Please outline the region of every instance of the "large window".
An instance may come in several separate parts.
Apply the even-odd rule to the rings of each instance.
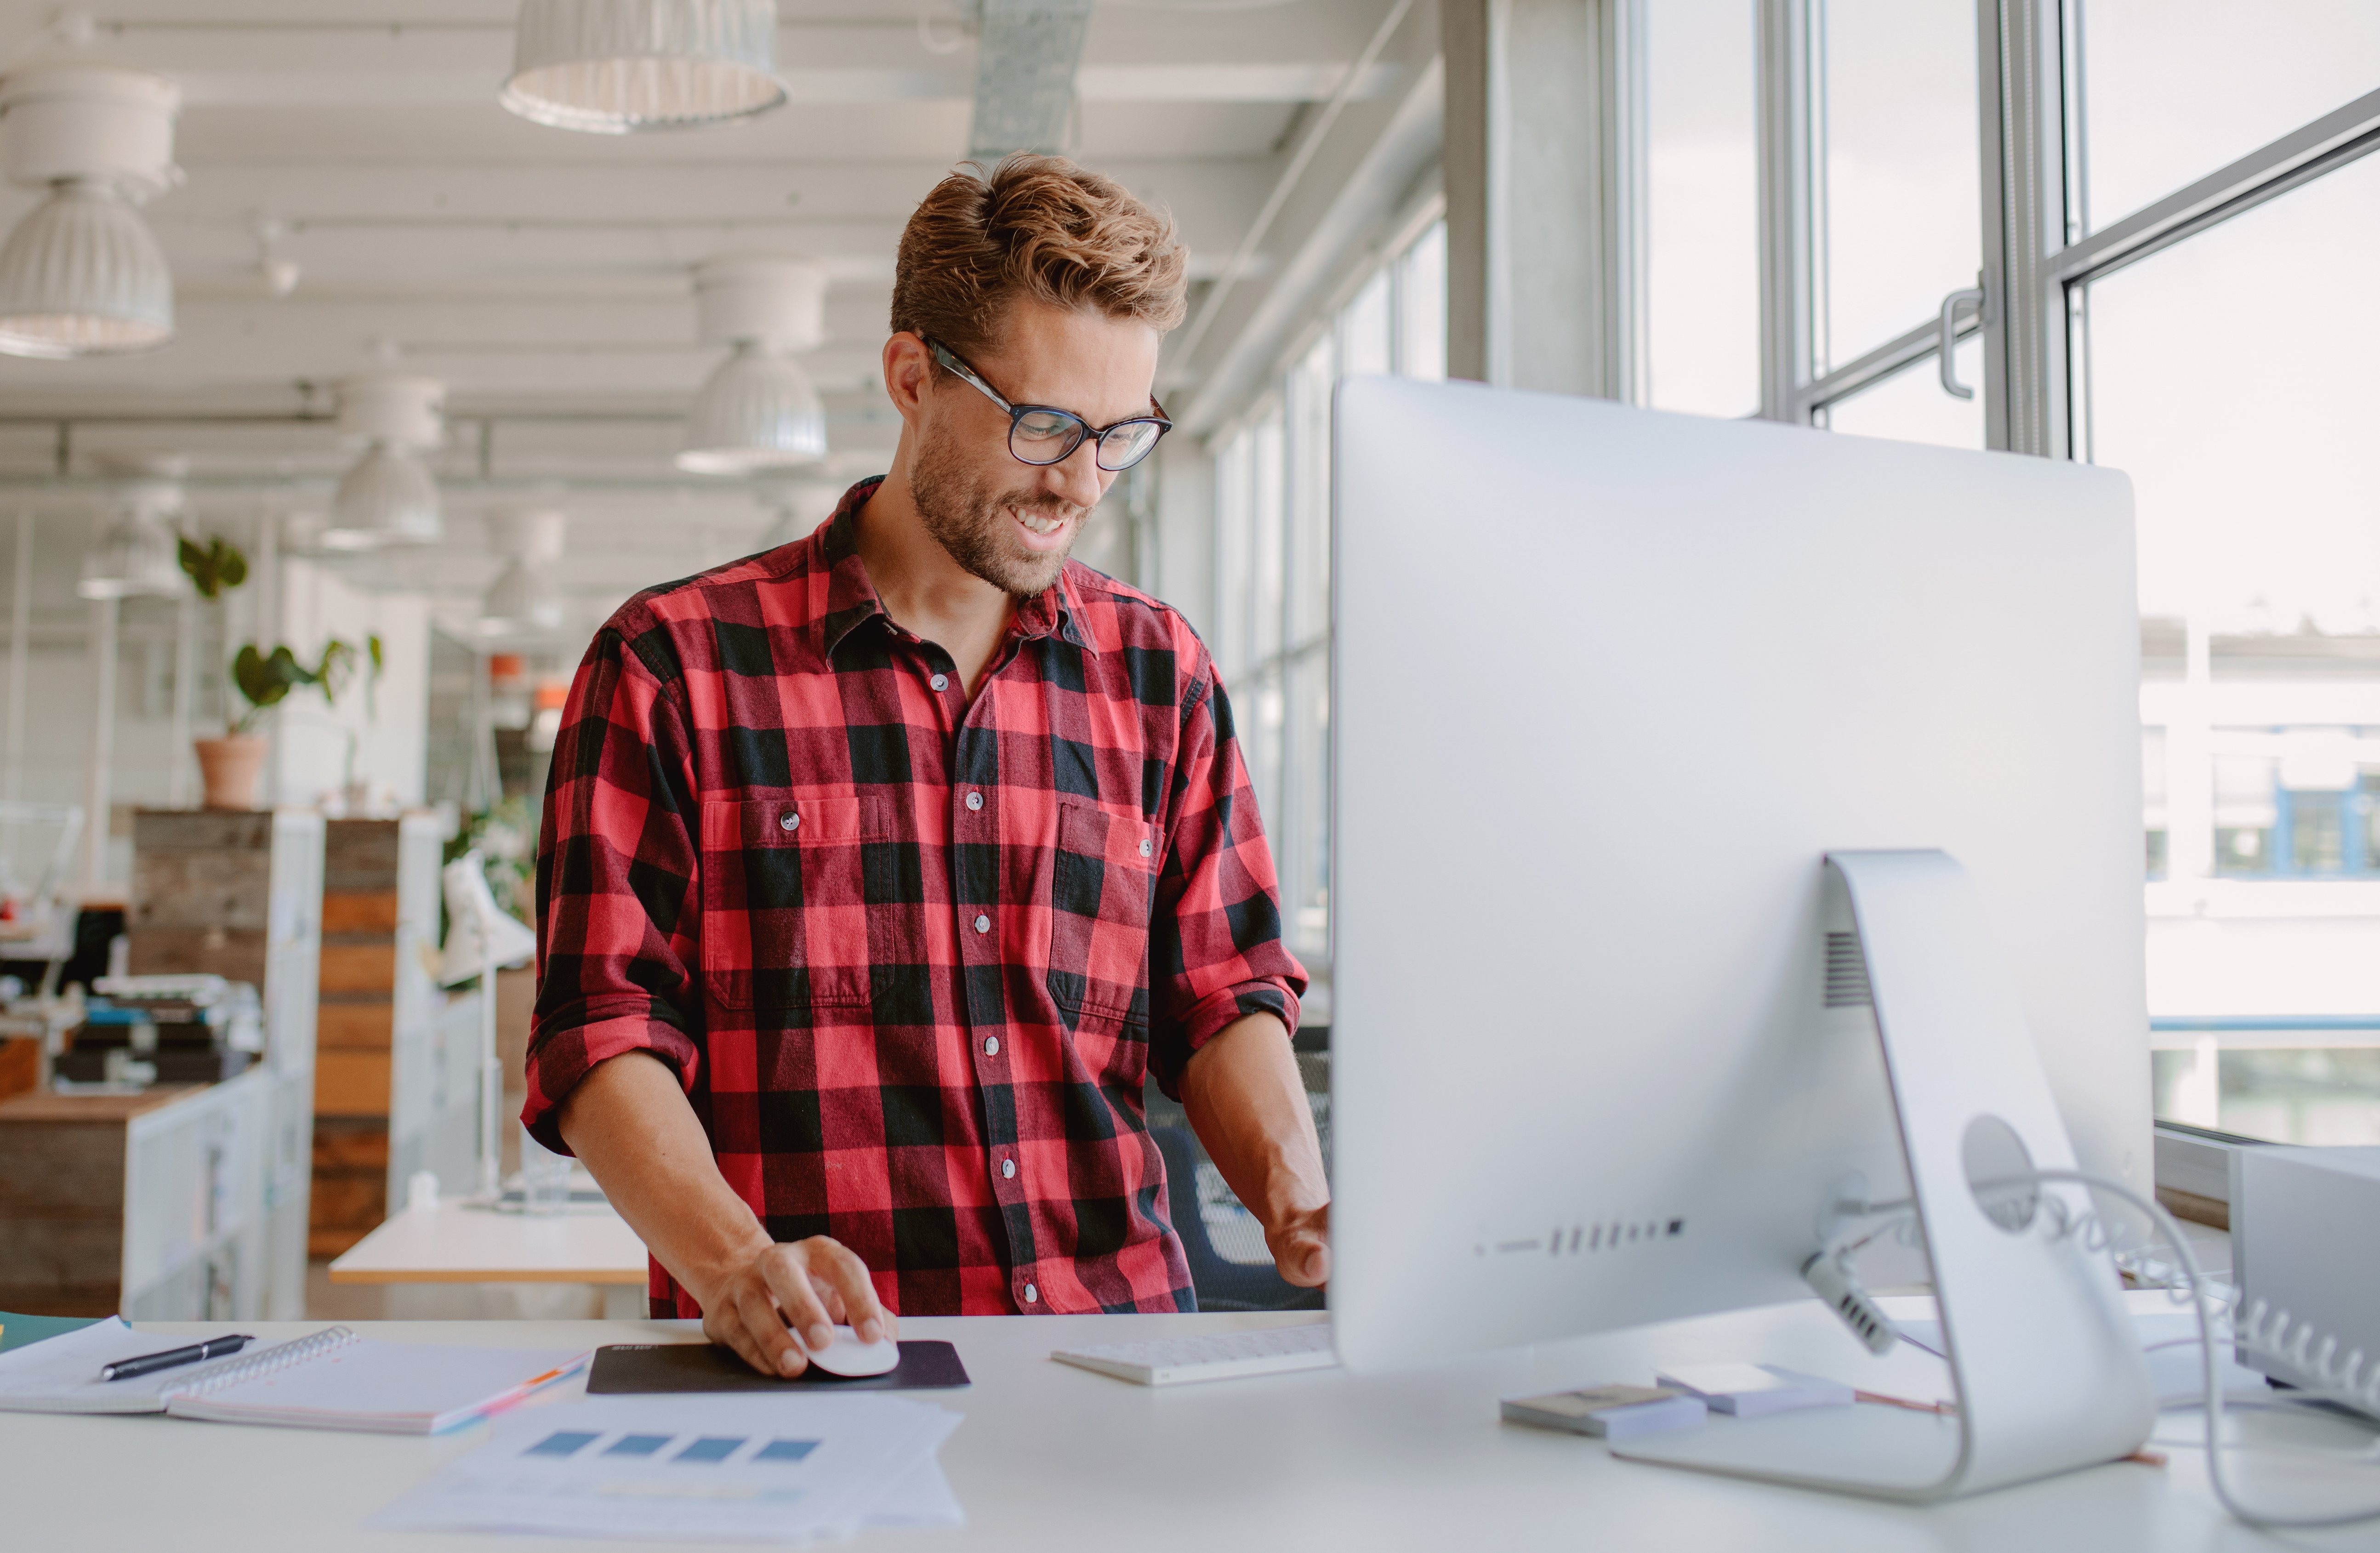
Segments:
[[[1806,103],[1802,121],[1767,117],[1767,209],[1799,212],[1766,229],[1771,382],[1767,413],[1845,432],[2088,459],[2128,472],[2137,497],[2142,613],[2143,843],[2156,1109],[2162,1117],[2294,1142],[2380,1142],[2380,486],[2370,474],[2380,390],[2369,370],[2380,340],[2369,281],[2380,245],[2380,9],[2366,0],[1770,0],[1761,8],[1764,101]]]
[[[1801,162],[1808,186],[1807,325],[1800,334],[1809,356],[1795,370],[1807,383],[1794,409],[1818,425],[1852,434],[1979,448],[1987,441],[1984,406],[1973,394],[1982,368],[1975,300],[1949,301],[1977,287],[1982,239],[1975,6],[1972,0],[1808,0],[1804,8],[1785,7],[1800,30],[1810,117],[1803,132]],[[1952,352],[1953,375],[1944,378],[1937,346],[1946,307],[1953,328],[1970,336]]]
[[[1656,408],[1765,417],[1834,431],[2095,462],[2127,471],[2136,491],[2140,563],[2143,863],[2157,1113],[2291,1142],[2380,1142],[2380,487],[2369,449],[2380,442],[2380,308],[2371,299],[2380,232],[2379,3],[2350,0],[1657,0],[1643,8],[1612,132],[1642,197],[1611,200],[1591,237],[1642,260],[1642,288],[1626,264],[1597,306],[1638,306],[1628,382]],[[1444,247],[1428,237],[1351,279],[1330,327],[1310,336],[1220,446],[1224,637],[1301,950],[1318,952],[1327,929],[1327,393],[1347,372],[1441,370]]]
[[[1665,0],[1645,11],[1646,401],[1656,407],[1724,417],[1751,416],[1760,402],[1760,261],[1757,182],[1755,0]]]
[[[1330,398],[1341,378],[1368,374],[1441,378],[1445,368],[1445,234],[1442,223],[1431,220],[1364,273],[1343,304],[1298,348],[1262,401],[1217,443],[1219,637],[1211,646],[1232,698],[1239,732],[1281,876],[1285,936],[1318,977],[1315,1012],[1327,1022],[1330,870],[1329,778]]]

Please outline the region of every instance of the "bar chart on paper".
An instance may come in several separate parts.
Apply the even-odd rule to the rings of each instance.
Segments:
[[[480,1449],[454,1460],[370,1523],[385,1529],[497,1529],[560,1535],[792,1538],[852,1535],[870,1525],[960,1525],[964,1518],[940,1470],[935,1452],[961,1415],[941,1408],[891,1397],[709,1396],[681,1400],[603,1399],[528,1410],[504,1418]]]

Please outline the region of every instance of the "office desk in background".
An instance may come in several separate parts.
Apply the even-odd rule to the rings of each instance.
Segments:
[[[1933,1508],[1910,1508],[1614,1462],[1596,1440],[1498,1423],[1497,1399],[1602,1379],[1647,1380],[1659,1364],[1757,1356],[1907,1396],[1938,1395],[1941,1366],[1912,1349],[1872,1360],[1814,1303],[1652,1328],[1405,1375],[1361,1378],[1332,1370],[1153,1391],[1047,1361],[1051,1347],[1299,1322],[1305,1315],[911,1319],[901,1335],[954,1341],[976,1382],[970,1390],[914,1394],[967,1415],[940,1458],[968,1518],[965,1531],[872,1532],[846,1546],[874,1553],[1213,1553],[1246,1549],[1594,1549],[1608,1553],[2204,1553],[2373,1547],[2373,1527],[2271,1539],[2228,1521],[2210,1498],[2200,1455],[2177,1449],[2168,1469],[2120,1463]],[[229,1426],[156,1418],[0,1414],[0,1523],[11,1549],[172,1548],[175,1553],[308,1553],[347,1546],[434,1553],[522,1553],[558,1543],[493,1535],[360,1534],[359,1523],[443,1461],[481,1442],[486,1425],[435,1439]],[[615,1341],[699,1341],[689,1322],[371,1323],[361,1329],[385,1341],[583,1348]],[[269,1341],[307,1329],[295,1324],[256,1328]],[[2191,1432],[2170,1414],[2161,1435]]]
[[[328,1276],[334,1283],[385,1284],[536,1282],[592,1284],[601,1289],[605,1316],[613,1319],[640,1319],[646,1308],[647,1251],[638,1237],[609,1206],[577,1209],[551,1218],[497,1212],[448,1201],[395,1214],[329,1266]]]

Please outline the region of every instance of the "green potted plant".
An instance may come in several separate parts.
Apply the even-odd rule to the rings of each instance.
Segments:
[[[303,664],[286,644],[261,653],[254,643],[242,644],[231,666],[231,685],[248,704],[223,738],[195,741],[205,786],[205,806],[211,808],[249,809],[256,807],[255,793],[268,741],[251,732],[262,713],[284,701],[293,690],[306,686],[321,688],[326,701],[333,701],[357,661],[358,649],[342,639],[332,638],[313,665]]]
[[[255,717],[253,710],[220,737],[193,739],[193,748],[201,771],[205,807],[250,808],[265,750],[265,741],[245,732]],[[178,541],[178,564],[200,598],[215,602],[246,581],[249,565],[243,551],[217,534],[200,542],[184,535]]]

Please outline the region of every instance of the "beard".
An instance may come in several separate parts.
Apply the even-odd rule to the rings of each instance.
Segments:
[[[1010,530],[1010,511],[1038,514],[1056,520],[1087,519],[1088,511],[1038,490],[996,491],[970,476],[956,457],[929,450],[920,455],[911,471],[912,494],[926,529],[963,569],[1021,601],[1039,596],[1056,581],[1083,527],[1076,520],[1062,549],[1047,552],[1029,552],[1015,540]]]

